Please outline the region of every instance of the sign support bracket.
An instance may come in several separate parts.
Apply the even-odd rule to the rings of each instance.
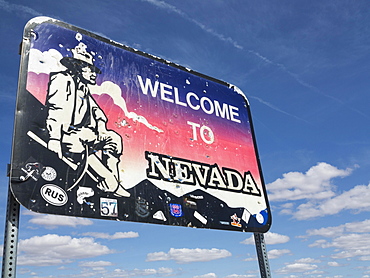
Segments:
[[[16,265],[17,255],[18,237],[19,221],[20,209],[20,205],[15,198],[12,193],[9,186],[8,191],[7,209],[5,226],[4,237],[3,261],[2,270],[2,278],[16,278]]]
[[[264,235],[261,233],[254,233],[254,236],[256,248],[258,259],[261,277],[262,278],[271,278],[271,276],[268,258],[267,253],[266,245],[264,239]]]

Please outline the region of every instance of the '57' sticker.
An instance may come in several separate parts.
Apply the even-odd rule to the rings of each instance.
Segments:
[[[102,198],[100,200],[100,208],[101,216],[116,217],[118,217],[118,212],[117,201],[116,199]]]

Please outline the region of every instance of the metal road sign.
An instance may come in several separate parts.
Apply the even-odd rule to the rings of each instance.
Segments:
[[[20,78],[17,100],[11,169],[11,190],[17,201],[28,209],[37,212],[71,216],[229,230],[265,233],[271,225],[271,216],[257,151],[248,100],[237,87],[117,43],[51,18],[40,17],[32,20],[26,25],[23,39]]]

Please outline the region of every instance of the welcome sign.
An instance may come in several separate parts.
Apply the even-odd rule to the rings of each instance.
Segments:
[[[11,171],[11,189],[16,199],[25,207],[35,212],[104,219],[240,231],[266,232],[271,224],[271,215],[258,157],[248,100],[238,88],[222,81],[209,77],[164,60],[111,41],[76,27],[48,18],[40,17],[32,20],[26,25],[23,42],[21,68],[17,102]]]

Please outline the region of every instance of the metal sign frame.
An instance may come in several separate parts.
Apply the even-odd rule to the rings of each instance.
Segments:
[[[27,22],[23,37],[12,153],[4,243],[2,277],[15,277],[19,219],[19,204],[35,212],[114,220],[123,220],[150,223],[228,230],[254,232],[257,253],[262,277],[271,277],[263,234],[271,227],[271,214],[262,174],[248,101],[237,87],[170,62],[104,38],[74,26],[46,17],[37,17]]]
[[[50,18],[38,17],[27,23],[24,33],[12,155],[10,187],[17,201],[28,209],[37,212],[71,216],[228,230],[265,233],[271,226],[271,215],[259,160],[248,101],[242,92],[235,86],[101,37],[79,28]]]

